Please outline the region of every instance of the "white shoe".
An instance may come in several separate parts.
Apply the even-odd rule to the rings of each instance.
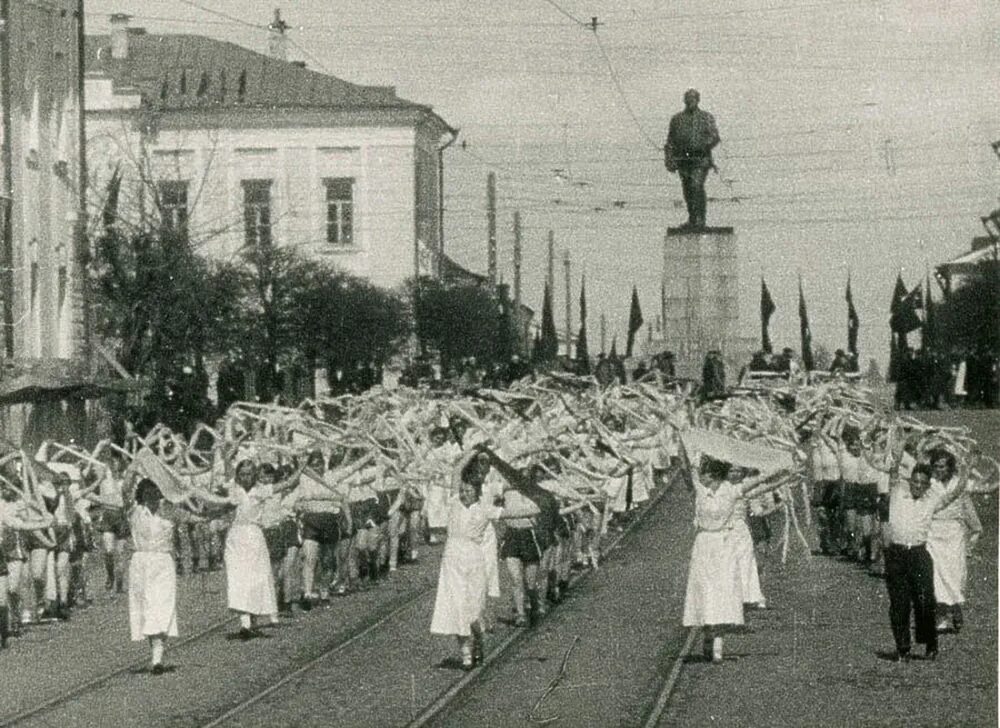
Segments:
[[[939,632],[947,631],[949,627],[948,621],[945,618],[937,622],[936,629]]]

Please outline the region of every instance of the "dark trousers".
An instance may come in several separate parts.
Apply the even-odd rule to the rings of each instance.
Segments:
[[[682,166],[677,170],[682,183],[683,196],[687,207],[689,218],[689,224],[696,226],[704,226],[706,217],[707,197],[705,190],[705,183],[709,169],[707,166]]]
[[[890,619],[894,638],[898,652],[902,654],[910,651],[910,621],[911,605],[914,613],[916,642],[925,644],[928,651],[937,651],[937,637],[935,617],[935,599],[933,583],[933,559],[923,545],[911,548],[890,544],[885,550],[885,576],[890,602]]]

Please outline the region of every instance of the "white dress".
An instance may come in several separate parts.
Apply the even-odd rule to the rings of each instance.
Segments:
[[[927,549],[933,560],[933,577],[936,602],[948,605],[962,604],[965,600],[964,593],[967,578],[965,509],[967,505],[968,495],[964,494],[953,500],[949,505],[935,513],[932,519],[927,541]],[[934,480],[934,486],[946,492],[955,487],[958,481],[953,480],[944,485]]]
[[[471,634],[471,625],[480,619],[484,608],[487,591],[487,574],[483,552],[483,542],[490,520],[498,518],[501,512],[500,508],[478,502],[466,507],[456,498],[452,502],[448,511],[447,528],[447,539],[441,563],[435,603],[430,631],[435,634],[467,636]]]
[[[736,551],[736,539],[730,523],[739,497],[738,489],[729,482],[722,483],[714,493],[695,480],[695,525],[697,530],[690,560],[682,624],[686,626],[723,625],[740,625],[744,623],[743,610],[743,590]]]
[[[129,514],[132,544],[134,549],[129,568],[128,593],[130,632],[132,641],[140,641],[148,637],[157,635],[178,636],[176,613],[176,575],[173,555],[173,522],[153,513],[146,506],[136,505]]]
[[[495,524],[491,520],[487,525],[482,544],[483,555],[486,572],[487,596],[497,598],[501,597],[499,575],[498,538]],[[485,505],[492,505],[496,497],[503,496],[505,481],[491,469],[483,486],[481,500]]]
[[[742,588],[742,600],[744,604],[751,603],[762,604],[766,601],[761,589],[753,540],[748,521],[747,502],[741,497],[736,503],[731,521],[735,546],[736,555]]]
[[[263,516],[260,499],[233,482],[230,489],[230,500],[236,507],[235,516],[226,538],[224,557],[226,568],[227,592],[227,604],[230,609],[256,615],[271,615],[277,612],[276,596],[268,550],[260,523]]]

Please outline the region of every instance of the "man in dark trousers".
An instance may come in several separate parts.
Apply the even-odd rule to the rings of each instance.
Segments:
[[[910,611],[914,612],[916,642],[926,645],[926,659],[933,660],[938,654],[933,575],[933,561],[925,545],[933,514],[950,503],[965,489],[960,486],[947,493],[943,490],[931,488],[931,470],[927,464],[918,464],[913,468],[909,481],[901,480],[892,488],[889,496],[888,545],[885,550],[885,575],[890,604],[890,620],[896,646],[895,661],[908,661],[910,653]]]
[[[707,198],[704,187],[708,171],[713,168],[712,149],[721,141],[714,118],[711,114],[698,108],[700,93],[694,89],[688,89],[684,95],[685,110],[671,117],[667,140],[664,148],[666,169],[671,172],[677,172],[681,179],[683,193],[689,216],[688,228],[704,228],[706,221]]]

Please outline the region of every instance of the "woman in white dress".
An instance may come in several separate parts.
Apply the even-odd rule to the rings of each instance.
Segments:
[[[224,555],[226,570],[228,607],[240,615],[239,639],[248,640],[259,635],[254,623],[254,617],[277,615],[277,603],[275,586],[268,549],[262,527],[265,499],[277,497],[284,491],[294,486],[295,478],[291,478],[281,484],[257,488],[257,469],[252,461],[243,460],[236,466],[234,481],[228,486],[226,496],[216,496],[200,489],[191,489],[195,495],[209,503],[233,506],[235,510],[233,521],[227,533]]]
[[[777,473],[766,473],[744,481],[737,485],[727,480],[730,464],[704,456],[699,471],[691,473],[695,498],[695,520],[696,534],[690,560],[682,624],[687,627],[701,627],[705,628],[704,654],[715,663],[721,663],[723,656],[723,635],[729,627],[744,624],[743,606],[744,590],[741,576],[738,544],[739,540],[734,528],[739,517],[737,509],[745,507],[744,496],[764,491],[759,485]]]
[[[735,507],[732,521],[738,567],[741,580],[743,595],[742,601],[746,605],[751,605],[762,609],[766,607],[766,600],[761,589],[754,543],[749,523],[749,503],[741,496]],[[727,480],[738,489],[749,475],[749,470],[734,465],[730,470]]]
[[[519,515],[491,503],[483,503],[480,499],[483,484],[490,468],[491,452],[481,447],[466,454],[459,462],[454,471],[452,481],[459,497],[451,499],[448,510],[447,539],[440,567],[438,586],[430,631],[434,634],[453,635],[458,639],[463,668],[469,670],[482,661],[482,617],[488,589],[488,575],[483,545],[486,532],[491,520]],[[508,489],[514,486],[508,482]]]
[[[128,587],[130,630],[133,642],[148,639],[151,649],[151,673],[157,676],[165,671],[162,662],[166,638],[178,636],[176,612],[176,572],[173,554],[173,522],[158,514],[162,496],[159,489],[150,479],[142,479],[137,486],[134,506],[129,513],[129,526],[134,551],[130,561]]]
[[[981,534],[982,527],[968,492],[962,494],[934,513],[927,539],[927,549],[933,560],[933,578],[936,603],[937,627],[939,631],[947,629],[950,617],[952,629],[956,632],[961,631],[964,621],[962,608],[967,579],[967,567],[966,554],[968,546],[975,543]],[[958,473],[956,457],[945,449],[936,449],[929,454],[933,473],[932,486],[949,495],[964,487],[965,474]]]

